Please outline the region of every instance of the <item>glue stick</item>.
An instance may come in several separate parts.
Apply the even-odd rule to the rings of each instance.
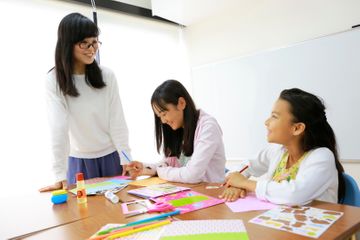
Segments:
[[[78,173],[76,174],[77,186],[77,203],[79,204],[83,204],[87,202],[87,198],[86,194],[84,178],[83,173]]]
[[[112,191],[108,190],[109,191],[106,191],[104,195],[105,195],[105,197],[113,203],[115,204],[119,202],[119,197],[115,195]]]

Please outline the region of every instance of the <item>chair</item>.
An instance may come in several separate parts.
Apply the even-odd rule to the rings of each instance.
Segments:
[[[345,173],[343,173],[343,175],[345,183],[345,195],[343,201],[340,203],[343,204],[349,205],[353,206],[360,207],[360,191],[358,186],[355,180],[349,175]]]
[[[344,199],[339,203],[344,204],[359,207],[360,207],[360,191],[358,186],[355,180],[349,175],[345,173],[343,173],[343,177],[345,182],[345,194]],[[360,234],[358,231],[355,235],[354,233],[350,238],[352,240],[360,239],[359,234],[360,236]]]

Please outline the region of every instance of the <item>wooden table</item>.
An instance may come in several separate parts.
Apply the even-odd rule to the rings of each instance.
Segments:
[[[277,239],[283,239],[300,240],[305,239],[309,240],[310,238],[299,235],[273,229],[248,222],[251,219],[265,211],[253,211],[242,213],[233,213],[224,203],[213,207],[188,213],[177,217],[182,220],[203,219],[242,219],[244,223],[250,239],[272,240]],[[310,206],[318,208],[343,212],[345,214],[339,219],[325,232],[317,239],[322,239],[326,240],[333,239],[346,239],[358,230],[360,230],[360,208],[345,205],[335,204],[319,201],[313,201]],[[216,197],[222,192],[222,189],[205,189],[205,185],[193,188],[195,191]]]
[[[24,201],[22,205],[18,205],[13,202],[6,204],[1,204],[1,215],[0,217],[2,225],[0,238],[43,239],[69,239],[74,240],[81,239],[85,239],[89,237],[104,225],[108,223],[123,223],[130,222],[150,216],[149,214],[145,214],[128,218],[124,218],[120,204],[113,204],[102,196],[94,196],[88,197],[87,207],[81,207],[77,205],[75,197],[71,196],[66,204],[58,205],[53,205],[50,201],[50,194],[36,194],[38,195],[29,202]],[[248,222],[252,218],[262,213],[264,211],[254,211],[243,213],[234,213],[224,204],[220,204],[215,206],[181,215],[175,217],[181,220],[206,219],[242,219],[245,225],[250,239],[272,240],[275,239],[293,239],[298,240],[310,238],[253,224]],[[344,215],[331,226],[319,239],[345,239],[360,229],[360,208],[317,201],[315,201],[309,206],[325,209],[344,212]],[[222,189],[205,189],[206,184],[191,185],[193,190],[212,196],[217,197],[222,191]],[[123,191],[117,194],[122,200],[127,201],[136,199],[125,192],[133,187],[129,186]],[[4,216],[3,209],[8,215]]]

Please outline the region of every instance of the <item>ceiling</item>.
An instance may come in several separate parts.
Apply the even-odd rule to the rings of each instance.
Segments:
[[[115,1],[124,3],[140,7],[148,9],[151,9],[151,0],[115,0]]]
[[[152,0],[152,9],[153,15],[155,15],[183,25],[188,26],[196,23],[204,19],[218,14],[230,8],[236,4],[245,0]]]
[[[239,3],[243,4],[251,0],[116,0],[116,1],[125,3],[145,8],[152,10],[152,14],[159,17],[164,18],[182,25],[188,26],[196,23],[204,19],[218,14],[225,11],[230,8],[239,7]]]

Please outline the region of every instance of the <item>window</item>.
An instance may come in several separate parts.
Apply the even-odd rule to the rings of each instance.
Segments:
[[[8,182],[8,186],[3,186],[3,190],[11,195],[35,191],[41,187],[53,183],[51,164],[51,154],[49,144],[49,130],[46,113],[44,86],[45,77],[48,70],[54,66],[54,52],[56,41],[57,28],[60,21],[66,14],[73,12],[79,12],[88,17],[92,18],[92,9],[86,6],[59,1],[50,1],[4,0],[0,2],[2,29],[2,35],[0,42],[3,47],[1,59],[1,75],[0,106],[2,117],[0,126],[1,140],[1,169],[0,180]],[[103,42],[100,52],[101,64],[112,69],[117,76],[120,94],[128,126],[133,158],[142,161],[159,161],[161,157],[156,153],[154,134],[153,115],[150,103],[150,98],[153,91],[159,84],[168,79],[177,79],[181,81],[189,88],[190,82],[188,65],[186,61],[186,52],[181,36],[181,29],[174,25],[104,10],[98,8],[98,21],[101,32],[99,39]],[[28,44],[20,49],[16,47],[24,41]]]

